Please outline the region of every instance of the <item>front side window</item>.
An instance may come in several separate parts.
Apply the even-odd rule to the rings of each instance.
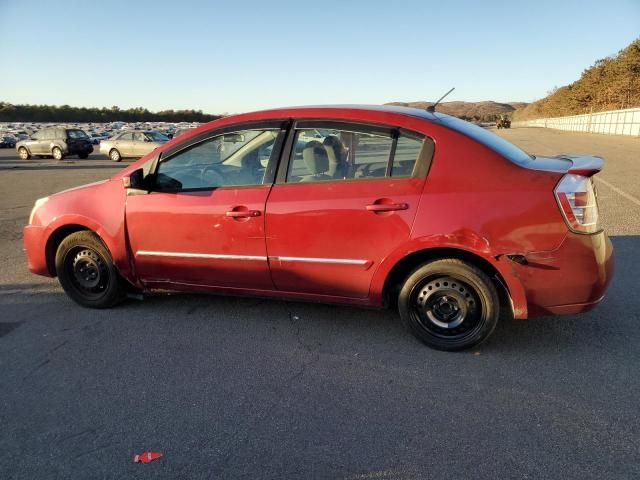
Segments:
[[[273,148],[280,131],[276,129],[246,130],[218,135],[160,161],[157,171],[156,181],[157,189],[172,191],[215,188],[225,186],[238,186],[259,185],[263,183],[267,165],[273,153]]]
[[[133,134],[133,140],[137,142],[144,142],[146,137],[145,137],[144,133],[140,132],[137,132]]]
[[[354,129],[338,129],[314,128],[297,130],[286,179],[287,183],[383,178],[387,176],[402,177],[410,177],[413,173],[415,165],[423,144],[423,138],[411,137],[393,132],[386,133],[375,131],[359,130],[354,125]]]

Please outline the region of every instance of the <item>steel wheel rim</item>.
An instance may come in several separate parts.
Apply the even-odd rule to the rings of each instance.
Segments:
[[[105,294],[110,284],[111,278],[107,262],[104,257],[92,248],[85,246],[78,246],[68,251],[64,259],[64,267],[67,272],[73,288],[79,293],[88,298],[95,299],[100,297]]]
[[[463,340],[475,334],[485,322],[485,313],[486,309],[480,296],[474,288],[465,281],[450,276],[434,275],[424,279],[413,288],[409,297],[410,305],[410,314],[414,322],[431,336],[453,341]]]

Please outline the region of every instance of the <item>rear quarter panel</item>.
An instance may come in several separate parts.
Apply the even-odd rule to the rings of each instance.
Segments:
[[[483,258],[496,268],[506,282],[514,303],[514,312],[517,318],[527,317],[525,292],[516,272],[503,255],[513,253],[524,253],[555,250],[566,237],[567,230],[554,198],[553,190],[562,175],[555,173],[529,170],[513,163],[488,148],[461,134],[438,125],[425,123],[423,132],[434,139],[435,149],[409,242],[401,246],[380,265],[372,285],[372,300],[376,303],[381,301],[384,282],[394,265],[404,257],[416,251],[431,248],[454,248],[472,253]]]

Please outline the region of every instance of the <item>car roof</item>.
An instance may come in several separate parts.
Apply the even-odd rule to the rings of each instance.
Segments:
[[[320,105],[298,106],[277,108],[260,111],[261,112],[271,112],[286,111],[292,113],[297,111],[320,110],[359,110],[376,112],[391,113],[420,118],[434,122],[438,122],[442,116],[449,117],[447,115],[416,108],[394,105],[379,105],[357,104],[338,104],[334,105]]]

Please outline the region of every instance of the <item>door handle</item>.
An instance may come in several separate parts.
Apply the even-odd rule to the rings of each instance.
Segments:
[[[242,218],[257,217],[261,215],[261,212],[258,210],[232,210],[226,212],[226,216],[228,217],[235,218]]]
[[[410,206],[406,203],[395,203],[387,204],[381,203],[379,204],[371,204],[366,206],[366,210],[376,213],[377,212],[387,212],[401,210],[407,210]]]

